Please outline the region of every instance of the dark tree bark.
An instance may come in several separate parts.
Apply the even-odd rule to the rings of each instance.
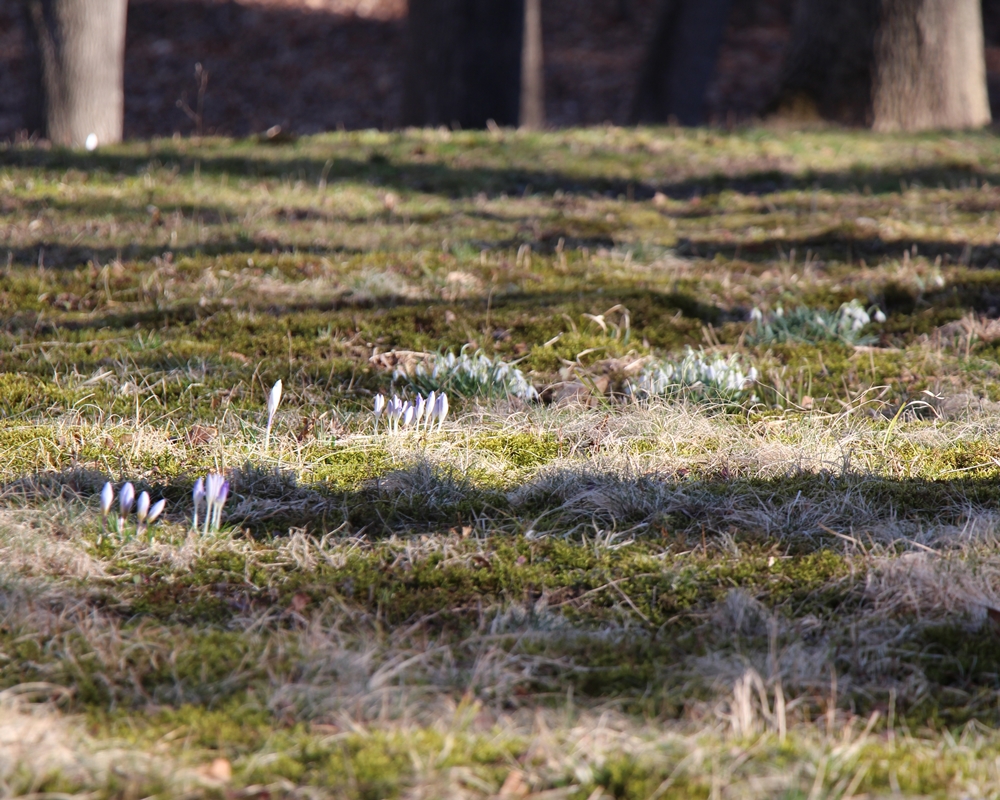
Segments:
[[[779,91],[770,110],[796,117],[816,117],[848,124],[869,124],[878,130],[909,130],[977,127],[990,122],[980,0],[799,0],[793,23],[793,30]]]
[[[935,128],[971,128],[984,126],[991,121],[987,90],[982,17],[980,0],[882,0],[882,18],[874,46],[873,106],[875,130],[919,130]]]
[[[707,92],[716,71],[718,55],[729,16],[731,0],[662,0],[653,35],[648,47],[641,72],[631,115],[633,122],[666,122],[674,120],[686,126],[704,123]]]
[[[799,0],[794,11],[791,40],[787,51],[779,90],[768,111],[800,118],[825,119],[853,125],[870,124],[872,116],[871,105],[872,65],[879,7],[879,0]]]
[[[517,125],[520,117],[522,85],[522,55],[525,15],[524,0],[410,0],[408,19],[408,55],[404,78],[403,125],[437,125],[482,128],[491,120],[500,125]]]
[[[123,137],[123,84],[125,29],[127,0],[24,0],[40,68],[41,85],[39,91],[44,111],[44,133],[53,143],[69,146],[83,146],[92,133],[100,144],[117,142]]]
[[[519,122],[521,127],[532,129],[539,129],[545,126],[544,92],[543,48],[541,11],[541,0],[524,0],[524,25],[521,74],[521,88]]]

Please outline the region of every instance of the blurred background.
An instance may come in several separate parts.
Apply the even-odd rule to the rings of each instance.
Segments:
[[[129,0],[127,7],[124,60],[124,138],[203,134],[243,136],[280,126],[283,131],[306,134],[339,129],[394,128],[415,120],[403,110],[408,58],[408,0]],[[671,0],[542,0],[541,37],[542,123],[548,127],[630,123],[643,118],[638,98],[641,75],[653,49],[665,47],[660,23],[667,7],[685,5]],[[779,114],[801,125],[820,118],[850,124],[867,124],[864,110],[787,101],[796,14],[809,0],[715,0],[702,4],[717,17],[719,42],[698,47],[710,54],[711,72],[696,88],[703,105],[693,116],[680,114],[680,121],[728,126]],[[40,100],[30,25],[25,23],[24,0],[0,0],[0,140],[15,140],[44,132],[38,119]],[[995,119],[1000,100],[1000,0],[983,0],[982,17],[989,102]],[[840,82],[842,91],[853,92],[849,77],[829,75],[820,80]]]

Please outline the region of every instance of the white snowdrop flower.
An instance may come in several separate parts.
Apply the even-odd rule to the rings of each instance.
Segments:
[[[99,142],[96,133],[93,132],[88,134],[85,140],[85,146],[86,150],[92,152],[96,150],[98,146]]]
[[[763,313],[759,307],[754,307],[750,313],[750,320],[756,323],[761,323],[763,320]]]
[[[886,315],[882,310],[877,308],[874,314],[874,318],[877,323],[882,323],[886,322]]]

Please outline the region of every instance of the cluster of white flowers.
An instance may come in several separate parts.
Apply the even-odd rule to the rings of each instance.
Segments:
[[[376,432],[379,420],[384,413],[387,419],[387,430],[392,433],[397,433],[401,428],[418,430],[422,428],[431,431],[435,422],[440,432],[449,409],[449,402],[446,394],[436,392],[432,390],[426,398],[419,394],[414,401],[404,401],[395,395],[389,400],[381,394],[376,395],[374,402],[374,412]]]
[[[886,315],[877,307],[866,309],[858,299],[842,304],[836,312],[799,307],[786,312],[779,304],[769,316],[759,308],[754,308],[750,315],[753,326],[749,334],[750,343],[763,343],[793,341],[811,342],[834,339],[839,339],[848,344],[859,344],[871,341],[870,337],[862,337],[862,332],[873,320],[878,323],[886,322]]]
[[[709,398],[736,400],[744,399],[752,389],[758,378],[757,370],[752,367],[745,372],[736,354],[725,358],[721,356],[708,356],[704,353],[687,348],[684,357],[677,361],[663,360],[650,363],[638,377],[627,382],[625,386],[625,393],[637,399],[667,396],[687,391]]]
[[[417,364],[412,375],[399,368],[394,372],[393,381],[403,380],[410,383],[418,392],[445,391],[465,397],[480,396],[511,396],[527,401],[538,400],[538,392],[527,379],[522,371],[498,358],[492,359],[480,352],[470,355],[464,350],[459,354],[436,354],[429,364]]]
[[[150,495],[145,491],[141,492],[137,499],[132,482],[127,482],[122,488],[119,494],[119,514],[116,521],[115,530],[120,535],[124,533],[127,519],[134,505],[136,510],[136,535],[141,536],[145,534],[149,525],[153,524],[164,510],[166,501],[162,499],[151,505]],[[100,500],[102,516],[102,537],[107,527],[107,522],[114,500],[115,495],[114,488],[108,481],[103,487],[100,496]]]
[[[197,531],[199,526],[199,514],[201,503],[206,502],[206,511],[204,523],[204,533],[208,534],[210,530],[217,530],[221,524],[222,509],[228,497],[230,485],[223,475],[215,473],[210,473],[206,476],[198,479],[193,488],[192,494],[194,506],[192,524],[193,530]]]

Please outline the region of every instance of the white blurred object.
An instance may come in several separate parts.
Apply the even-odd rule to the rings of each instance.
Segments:
[[[97,149],[98,145],[98,136],[94,133],[90,133],[86,138],[85,142],[85,146],[88,151],[93,151]]]

